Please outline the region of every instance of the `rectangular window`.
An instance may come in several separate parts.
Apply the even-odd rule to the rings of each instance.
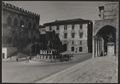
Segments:
[[[64,25],[64,30],[67,30],[67,25]]]
[[[67,33],[64,33],[64,38],[67,38]]]
[[[79,51],[82,52],[82,47],[79,47]]]
[[[50,25],[49,30],[52,30],[51,26]]]
[[[74,51],[74,47],[71,47],[71,51]]]
[[[82,29],[82,24],[80,24],[80,29]]]
[[[71,34],[73,39],[75,37],[75,33],[74,33]]]
[[[72,30],[74,30],[74,25],[72,25]]]
[[[57,26],[57,30],[59,30],[59,26]]]
[[[83,32],[80,32],[79,35],[80,38],[84,37],[83,36]]]

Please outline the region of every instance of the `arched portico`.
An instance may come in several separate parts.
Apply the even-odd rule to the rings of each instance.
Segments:
[[[93,58],[98,56],[111,55],[109,56],[116,55],[116,28],[114,26],[108,25],[104,25],[104,26],[96,30],[96,32],[94,32],[93,41]]]

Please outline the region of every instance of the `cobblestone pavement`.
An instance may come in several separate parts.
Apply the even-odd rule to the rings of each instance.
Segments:
[[[74,67],[71,67],[67,69],[53,75],[49,77],[39,81],[36,82],[39,83],[117,83],[118,79],[117,75],[118,73],[118,58],[114,56],[106,56],[104,57],[100,57],[93,59],[88,60],[73,66]]]

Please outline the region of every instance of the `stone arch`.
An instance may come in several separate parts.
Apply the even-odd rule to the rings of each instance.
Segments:
[[[103,27],[99,29],[100,30],[96,32],[96,35],[100,34],[103,30],[104,32],[107,31],[111,31],[115,34],[116,32],[116,27],[110,25],[107,25],[103,26]],[[107,33],[108,33],[109,32],[107,32]]]
[[[98,32],[103,28],[109,26],[108,28],[112,28],[111,27],[116,29],[116,27],[112,25],[104,25],[100,28],[98,28],[94,34],[94,36],[97,35]]]
[[[93,36],[95,36],[99,30],[105,26],[107,26],[108,25],[113,27],[116,28],[115,21],[114,19],[110,20],[106,20],[102,21],[104,20],[99,20],[95,22],[94,29],[93,35],[94,34]]]
[[[113,26],[109,25],[105,25],[103,26],[101,27],[103,28],[99,28],[96,32],[94,38],[94,40],[93,40],[95,44],[94,45],[94,51],[95,49],[94,53],[95,55],[93,56],[100,56],[109,55],[107,56],[111,55],[109,56],[116,55],[116,34],[117,30],[116,32],[116,27],[112,25]]]

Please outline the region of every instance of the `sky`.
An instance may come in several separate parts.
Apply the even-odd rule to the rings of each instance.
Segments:
[[[57,20],[75,19],[79,18],[83,19],[92,20],[94,23],[94,20],[98,20],[99,18],[98,14],[99,14],[98,6],[100,6],[106,3],[107,3],[109,2],[95,1],[6,1],[4,2],[10,3],[16,6],[23,8],[32,12],[34,12],[40,15],[40,22],[39,24],[41,25],[45,23],[50,22]]]

